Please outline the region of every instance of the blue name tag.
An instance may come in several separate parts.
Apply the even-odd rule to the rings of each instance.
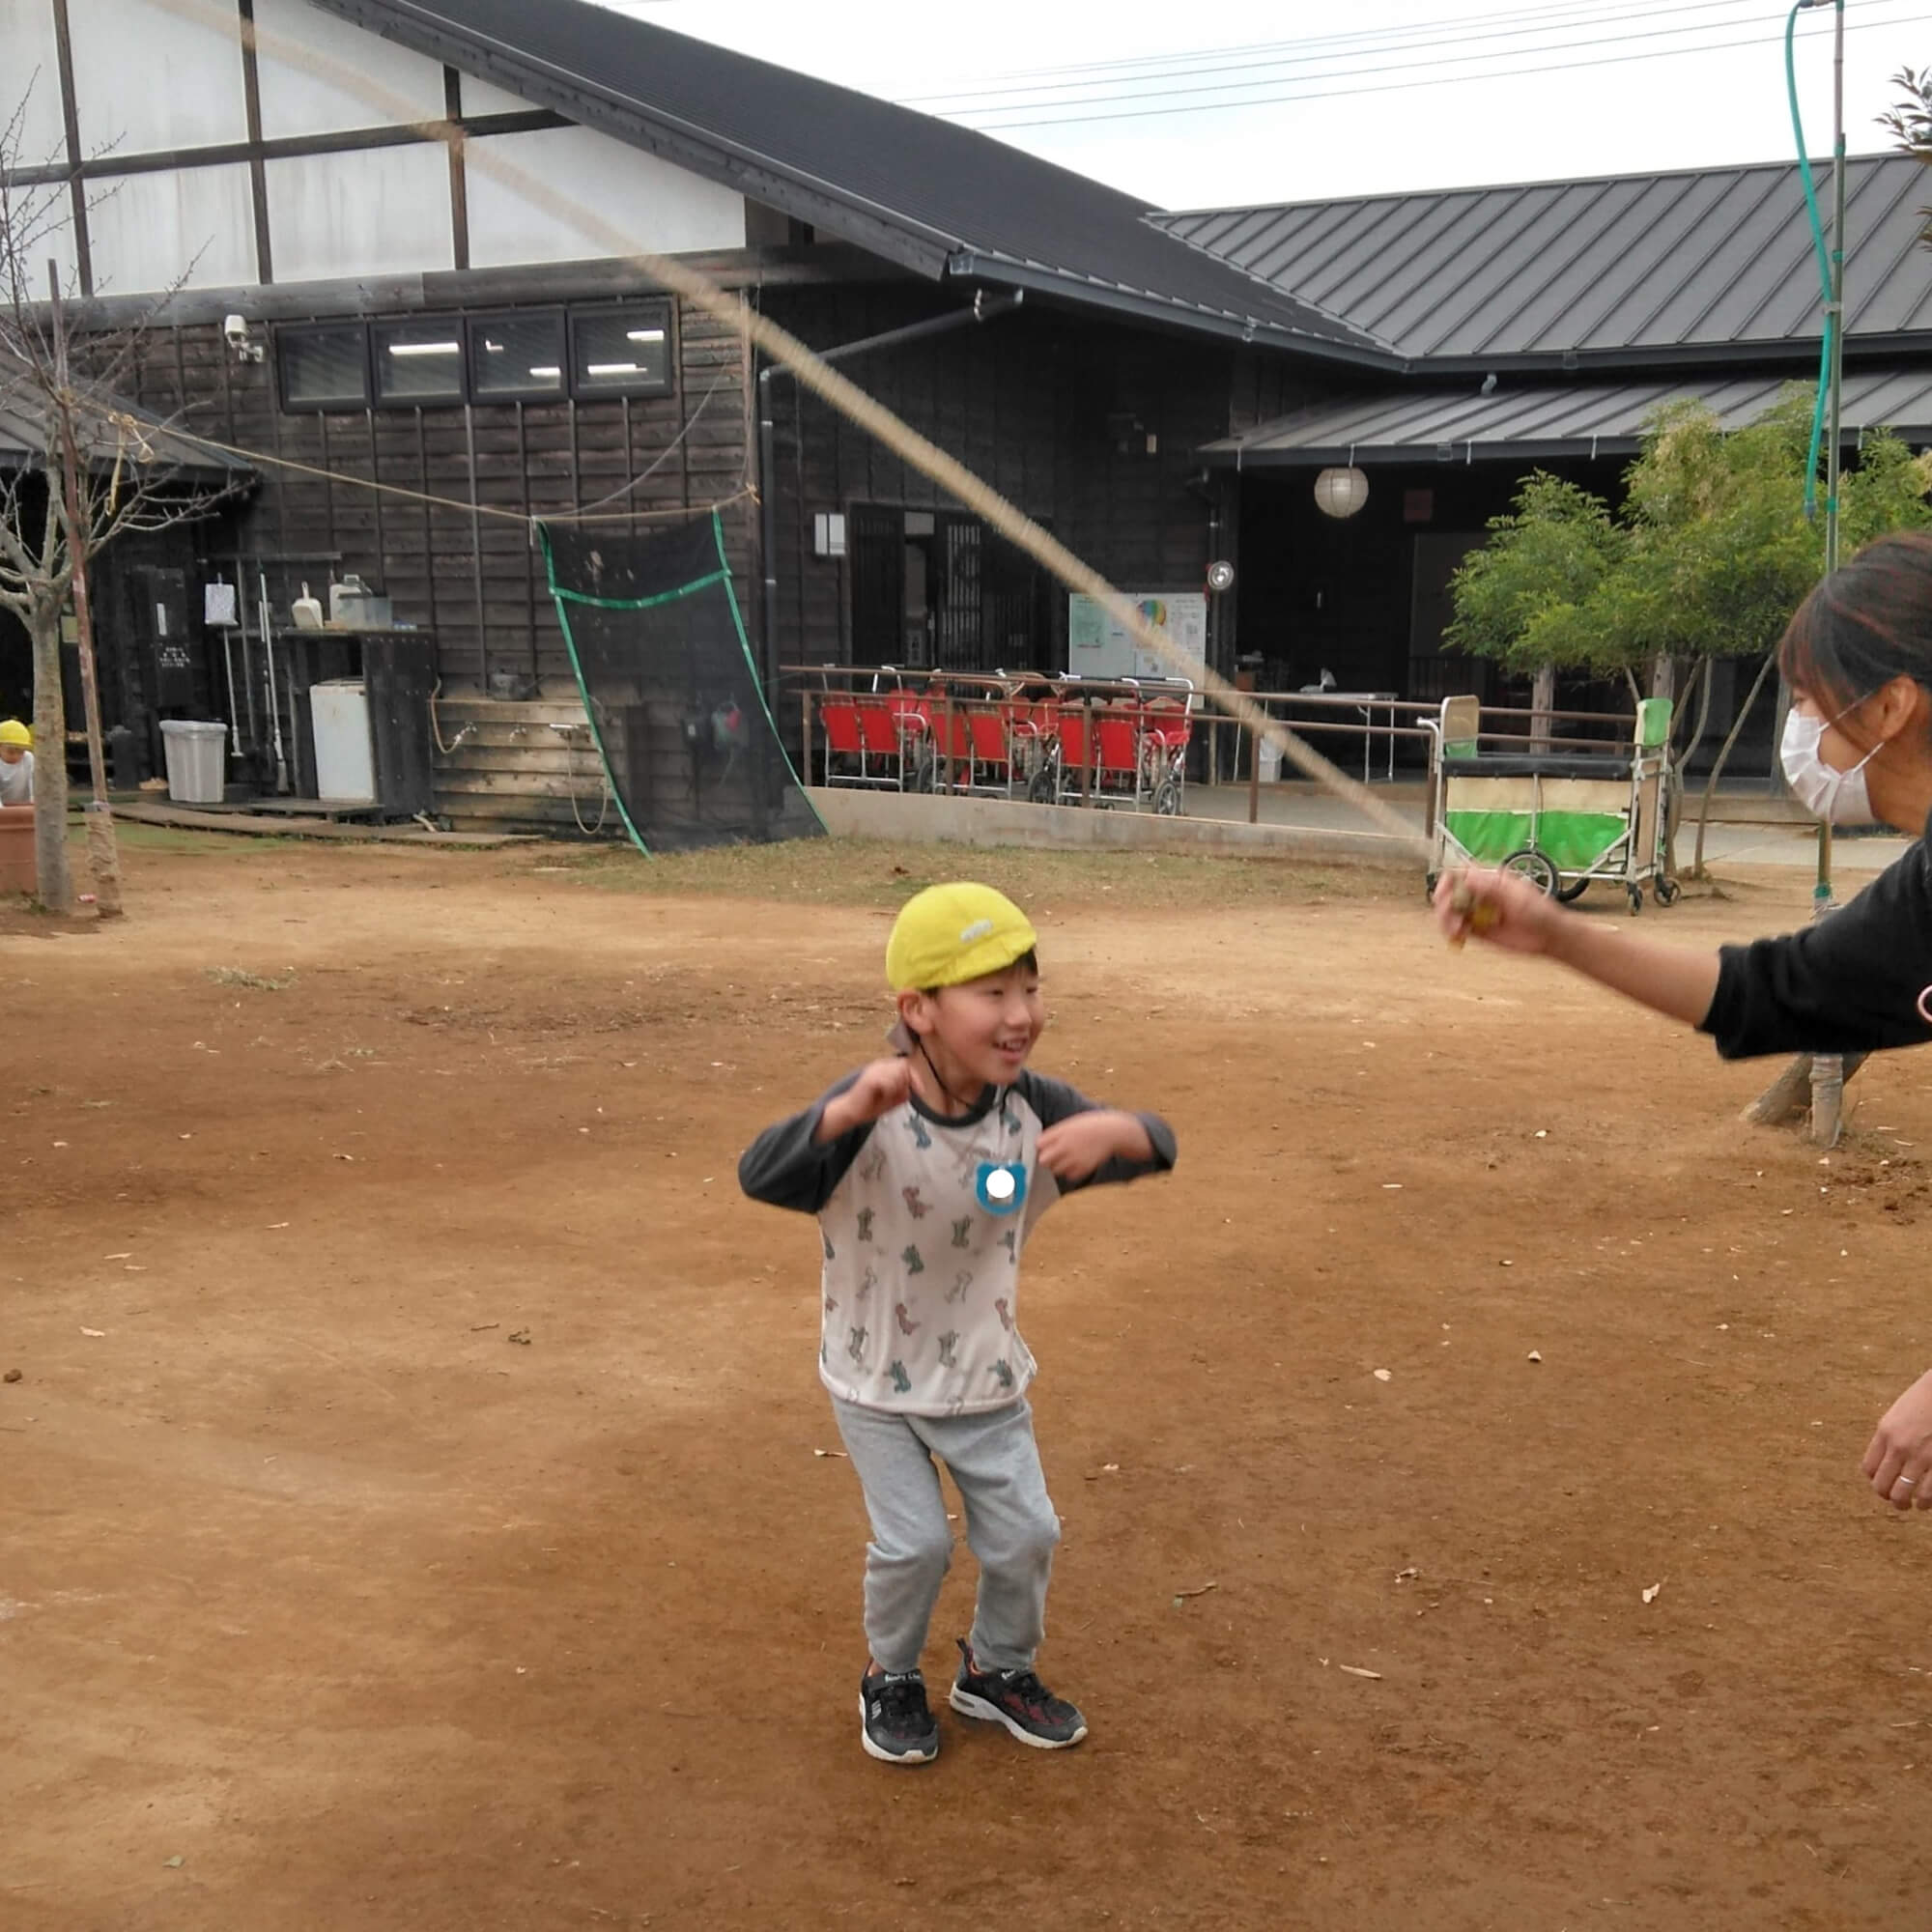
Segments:
[[[987,1163],[979,1165],[976,1181],[976,1197],[982,1208],[997,1215],[1007,1215],[1019,1210],[1025,1199],[1027,1178],[1024,1166],[1017,1163]]]

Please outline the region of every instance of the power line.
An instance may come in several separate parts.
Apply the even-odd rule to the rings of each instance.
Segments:
[[[1341,89],[1325,85],[1325,79],[1414,71],[1415,62],[1350,71],[1321,78],[1324,83],[1304,91],[1231,100],[1204,101],[1163,106],[1125,107],[1095,114],[1046,115],[1028,119],[971,123],[980,131],[1065,127],[1122,120],[1226,111],[1249,107],[1335,99],[1476,81],[1525,77],[1779,43],[1782,38],[1755,36],[1688,47],[1672,47],[1472,73],[1445,74],[1433,71],[1426,79],[1385,82]],[[1928,24],[1932,14],[1919,14],[1885,21],[1862,21],[1847,25],[1847,33]],[[961,108],[940,117],[961,121],[971,113],[1004,113],[1004,106],[976,109]],[[1175,93],[1202,91],[1183,89],[1119,98],[1161,100]],[[1899,0],[1868,0],[1871,5],[1899,4]],[[1434,71],[1446,63],[1429,62]]]
[[[1185,78],[1275,66],[1341,60],[1366,53],[1404,53],[1486,40],[1519,40],[1630,20],[1629,6],[1607,6],[1605,11],[1580,12],[1574,7],[1535,10],[1557,17],[1510,28],[1493,24],[1508,15],[1478,16],[1491,32],[1444,33],[1457,22],[1435,20],[1421,29],[1380,30],[1383,36],[1396,36],[1386,47],[1363,45],[1364,35],[1338,35],[1239,47],[1206,49],[1122,64],[1160,68],[1162,63],[1211,60],[1213,66],[1171,66],[1144,76],[1109,71],[1093,80],[1043,80],[1031,85],[978,90],[963,88],[933,95],[902,98],[900,104],[918,106],[980,95],[984,97],[981,109],[961,108],[951,111],[1003,111],[997,97],[1061,92],[1115,84]],[[1763,12],[1755,0],[1686,0],[1686,4],[1652,8],[1646,18],[1744,8],[1755,15]],[[1679,33],[1715,32],[1745,23],[1730,18],[1669,30]],[[1138,97],[1092,95],[1048,105],[1079,105]],[[1044,74],[1078,71],[1049,69],[1037,71]],[[1524,46],[1521,53],[1555,50]],[[1016,109],[1026,103],[1014,99],[1008,104]],[[1500,49],[1490,57],[1501,57],[1512,50]],[[1584,41],[1568,43],[1580,46],[1599,43]],[[1321,52],[1331,44],[1341,51]],[[1258,78],[1247,85],[1270,84]],[[1642,34],[1611,38],[1643,38]]]

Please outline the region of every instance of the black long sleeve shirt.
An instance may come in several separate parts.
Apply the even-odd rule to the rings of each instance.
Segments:
[[[1924,838],[1842,908],[1797,933],[1721,949],[1719,985],[1699,1030],[1711,1035],[1724,1059],[1737,1059],[1793,1051],[1860,1052],[1921,1044],[1932,1039],[1932,1029],[1918,1012],[1918,999],[1932,980],[1932,825]]]

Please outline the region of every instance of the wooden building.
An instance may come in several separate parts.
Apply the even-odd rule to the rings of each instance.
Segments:
[[[746,331],[671,298],[611,242],[680,256],[812,344],[1128,590],[1200,594],[1210,559],[1237,563],[1236,588],[1213,600],[1208,650],[1220,669],[1250,656],[1277,687],[1317,679],[1428,697],[1481,671],[1440,658],[1446,575],[1533,464],[1612,490],[1648,405],[1668,392],[1708,394],[1743,419],[1816,355],[1801,195],[1789,167],[1171,215],[987,137],[571,0],[0,0],[14,72],[32,75],[13,186],[63,198],[65,264],[90,325],[152,314],[137,400],[256,469],[247,500],[140,566],[179,573],[202,678],[191,708],[225,703],[220,656],[237,642],[201,622],[201,586],[219,576],[242,589],[244,732],[265,774],[260,591],[278,629],[298,596],[355,576],[416,632],[438,693],[436,810],[455,821],[575,825],[599,795],[530,519],[590,515],[638,532],[716,507],[757,661],[1065,667],[1068,601],[989,531],[752,353]],[[1883,419],[1932,441],[1932,342],[1915,247],[1916,164],[1854,162],[1848,432]],[[1359,469],[1369,500],[1347,522],[1321,514],[1311,487],[1322,468]],[[163,695],[128,689],[118,719],[152,754]],[[135,658],[153,597],[118,607]]]

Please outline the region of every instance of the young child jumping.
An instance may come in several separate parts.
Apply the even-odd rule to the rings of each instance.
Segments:
[[[951,883],[923,890],[902,907],[887,943],[887,976],[898,1010],[892,1054],[845,1077],[807,1110],[765,1130],[741,1158],[740,1184],[752,1198],[818,1216],[823,1249],[821,1376],[864,1493],[872,1530],[865,1584],[865,1626],[871,1653],[860,1690],[863,1747],[873,1757],[902,1765],[931,1762],[940,1745],[920,1663],[952,1542],[934,1459],[952,1471],[980,1573],[976,1615],[949,1698],[954,1711],[1002,1724],[1022,1743],[1046,1749],[1074,1746],[1088,1734],[1081,1711],[1045,1689],[1034,1669],[1060,1522],[1047,1493],[1026,1395],[1037,1366],[1015,1324],[1020,1253],[1033,1223],[1063,1192],[1169,1170],[1175,1159],[1174,1134],[1158,1116],[1101,1109],[1070,1087],[1026,1070],[1044,1020],[1034,927],[1008,898],[984,885]]]

